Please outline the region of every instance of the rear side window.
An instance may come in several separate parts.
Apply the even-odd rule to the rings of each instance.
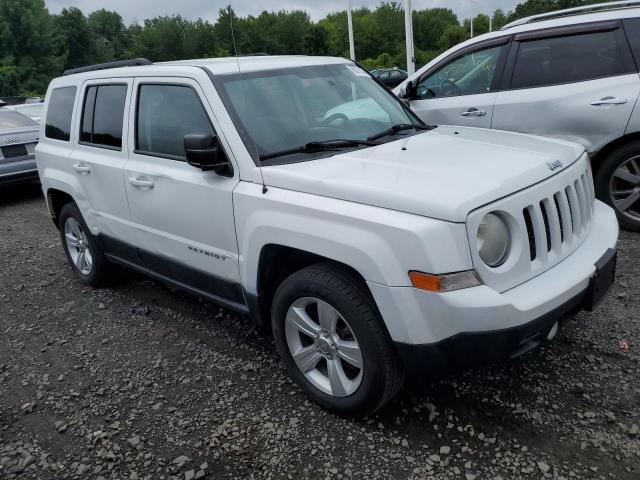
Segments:
[[[45,127],[45,136],[48,138],[65,141],[69,141],[70,135],[72,115],[76,92],[76,86],[65,87],[57,88],[52,91],[50,96]]]
[[[568,36],[525,41],[520,44],[518,51],[512,79],[511,88],[526,88],[577,82],[623,74],[630,71],[627,59],[628,51],[623,51],[618,44],[616,31],[606,31]]]
[[[80,142],[98,146],[120,149],[122,145],[122,135],[124,112],[127,90],[127,85],[98,85],[88,87],[85,94],[82,119],[81,123]]]
[[[184,142],[184,136],[188,134],[215,134],[206,112],[196,92],[190,86],[174,85],[144,84],[139,88],[136,122],[136,151],[140,153],[178,159],[185,159]]]

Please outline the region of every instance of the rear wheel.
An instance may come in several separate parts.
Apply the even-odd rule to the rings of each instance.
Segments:
[[[640,142],[634,142],[619,148],[609,155],[600,168],[595,180],[597,197],[613,207],[616,212],[620,225],[627,230],[640,231]]]
[[[69,263],[80,281],[93,287],[102,286],[108,280],[110,266],[96,240],[91,233],[75,203],[67,203],[61,210],[59,218],[59,229],[63,246]]]
[[[272,324],[275,342],[292,378],[297,381],[314,400],[326,409],[342,415],[363,417],[371,414],[391,400],[401,387],[404,376],[394,348],[384,328],[376,307],[362,282],[345,270],[326,264],[318,264],[296,272],[282,283],[275,294],[272,310]]]

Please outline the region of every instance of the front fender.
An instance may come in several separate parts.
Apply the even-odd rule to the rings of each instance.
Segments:
[[[249,293],[257,293],[257,279],[261,252],[265,245],[274,244],[295,248],[345,264],[353,268],[368,282],[389,286],[411,286],[408,271],[419,270],[431,273],[444,273],[466,270],[472,267],[464,224],[447,222],[377,207],[271,187],[264,195],[260,185],[242,181],[234,192],[234,207],[240,256],[239,260],[240,274],[243,285]]]

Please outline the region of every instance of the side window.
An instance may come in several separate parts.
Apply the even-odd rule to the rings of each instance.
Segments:
[[[142,84],[139,88],[136,118],[136,152],[144,154],[162,156],[179,159],[185,159],[186,155],[184,149],[184,136],[188,134],[215,134],[206,112],[196,92],[188,86],[153,84]]]
[[[618,45],[616,31],[606,31],[567,36],[525,41],[520,44],[517,55],[511,82],[511,88],[527,88],[583,81],[617,75],[629,72],[628,62]]]
[[[419,98],[437,98],[486,93],[492,91],[494,77],[497,65],[501,55],[507,45],[502,45],[466,54],[445,65],[425,78],[419,83],[417,93]]]
[[[48,107],[45,128],[45,136],[48,138],[65,141],[70,141],[70,136],[72,115],[76,92],[76,87],[63,87],[54,89],[51,94]]]
[[[80,135],[80,142],[93,145],[110,147],[120,149],[122,145],[122,130],[127,89],[127,85],[98,85],[88,87],[85,94]]]
[[[640,64],[640,18],[634,18],[632,19],[627,19],[623,22],[625,31],[634,57],[636,61],[636,63]]]

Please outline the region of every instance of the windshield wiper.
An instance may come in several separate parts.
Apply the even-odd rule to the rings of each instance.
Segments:
[[[415,129],[416,130],[430,130],[434,127],[427,125],[403,123],[399,123],[401,124],[396,124],[387,129],[383,131],[373,135],[367,138],[368,141],[373,141],[385,136],[392,135],[405,130]]]
[[[297,153],[312,153],[337,149],[353,146],[359,146],[363,145],[368,146],[374,146],[379,144],[370,140],[372,139],[363,140],[349,139],[333,139],[335,140],[312,141],[301,146],[270,153],[260,156],[260,160],[265,160]]]

